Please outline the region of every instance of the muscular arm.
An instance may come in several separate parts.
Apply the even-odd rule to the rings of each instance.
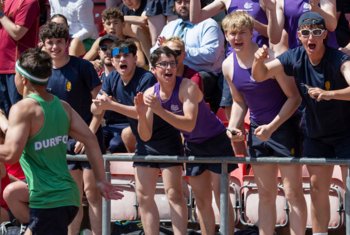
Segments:
[[[9,116],[9,122],[4,144],[0,146],[0,162],[6,162],[12,164],[18,162],[30,134],[31,124],[31,120],[33,117],[31,113],[31,106],[34,103],[27,100],[28,101],[21,101],[16,104],[12,106]]]

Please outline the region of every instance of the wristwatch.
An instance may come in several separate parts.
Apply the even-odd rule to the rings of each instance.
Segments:
[[[5,14],[3,11],[0,11],[0,18],[2,18]]]

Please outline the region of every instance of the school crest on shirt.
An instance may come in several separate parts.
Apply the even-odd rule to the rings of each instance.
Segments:
[[[176,113],[180,111],[180,109],[178,105],[176,104],[172,104],[170,107],[171,112]]]
[[[69,91],[67,92],[71,91],[72,87],[72,85],[70,81],[67,81],[66,84],[66,91]]]
[[[329,91],[331,87],[330,81],[325,81],[324,87],[325,85],[325,90]]]
[[[310,3],[306,2],[303,4],[303,12],[307,12],[311,10],[311,6]]]
[[[252,10],[253,6],[253,3],[247,2],[246,2],[243,7],[244,7],[244,10],[247,11],[252,11],[253,9]]]

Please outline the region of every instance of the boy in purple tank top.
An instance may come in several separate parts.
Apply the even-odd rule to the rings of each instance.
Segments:
[[[222,24],[226,39],[231,45],[234,50],[223,63],[223,74],[230,88],[234,102],[232,106],[232,114],[229,122],[227,134],[233,141],[240,141],[244,139],[244,133],[239,129],[249,108],[251,122],[248,139],[249,157],[264,157],[268,156],[291,157],[298,147],[297,134],[298,124],[293,116],[301,101],[294,83],[293,79],[284,75],[259,83],[255,81],[251,74],[251,69],[255,52],[259,49],[257,44],[252,41],[252,36],[254,21],[246,12],[234,12],[223,19]],[[301,165],[252,164],[259,194],[259,234],[264,235],[273,234],[276,220],[275,205],[277,190],[277,180],[278,170],[281,171],[285,194],[290,207],[290,229],[292,235],[304,234],[306,226],[306,205],[302,190]]]
[[[152,71],[155,75],[158,81],[154,86],[146,90],[144,95],[139,93],[135,102],[139,109],[139,130],[144,130],[140,134],[141,138],[145,141],[151,138],[153,125],[152,124],[153,114],[157,115],[173,126],[181,131],[185,140],[185,150],[187,156],[215,157],[220,156],[233,156],[234,154],[229,140],[225,134],[225,127],[203,100],[203,95],[198,86],[188,79],[180,77],[176,77],[176,53],[167,47],[160,47],[151,54],[151,61]],[[201,230],[203,234],[215,234],[215,223],[214,214],[212,206],[212,190],[214,191],[215,201],[219,206],[220,192],[219,184],[221,169],[219,164],[201,164],[193,163],[191,164],[186,164],[186,175],[189,176],[189,181],[195,196]],[[229,208],[230,234],[233,234],[234,224],[234,218],[232,204],[229,200]],[[229,166],[229,171],[237,167],[235,163]]]

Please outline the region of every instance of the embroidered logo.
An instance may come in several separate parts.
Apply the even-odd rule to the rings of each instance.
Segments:
[[[175,104],[172,104],[170,108],[171,111],[175,113],[179,111],[180,111],[179,108],[179,106]]]
[[[246,2],[244,5],[244,9],[247,11],[252,11],[253,5],[253,3]]]
[[[325,90],[329,91],[331,87],[330,81],[326,81],[325,84]]]
[[[69,91],[67,92],[71,91],[72,87],[72,85],[70,81],[67,81],[66,84],[66,91]]]

